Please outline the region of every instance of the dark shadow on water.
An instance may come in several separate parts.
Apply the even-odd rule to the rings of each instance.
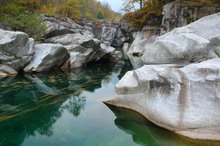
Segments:
[[[141,115],[133,111],[127,109],[121,108],[117,108],[110,105],[107,105],[112,111],[115,115],[116,116],[115,123],[116,126],[123,131],[128,134],[131,135],[134,142],[141,146],[219,146],[220,144],[219,142],[207,141],[201,141],[188,139],[175,134],[175,133],[169,131],[159,127],[153,124]]]

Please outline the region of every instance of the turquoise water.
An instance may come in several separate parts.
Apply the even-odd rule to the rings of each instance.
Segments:
[[[119,109],[107,106],[101,102],[109,97],[115,96],[114,90],[114,86],[124,74],[126,70],[130,69],[130,66],[121,66],[107,67],[98,65],[84,69],[79,69],[69,72],[58,71],[36,74],[25,74],[14,77],[4,78],[0,79],[0,146],[169,146],[208,145],[213,143],[205,142],[192,141],[178,136],[166,130],[160,128],[152,124],[137,113],[123,109]],[[213,144],[218,145],[218,143]]]

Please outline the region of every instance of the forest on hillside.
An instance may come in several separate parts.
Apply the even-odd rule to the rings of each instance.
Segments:
[[[41,33],[45,29],[39,16],[40,14],[44,14],[53,15],[64,17],[68,17],[76,22],[85,21],[96,21],[100,19],[104,19],[113,22],[119,22],[120,18],[122,17],[121,14],[113,11],[108,3],[102,3],[96,0],[0,0],[0,24],[3,25],[10,26],[13,30],[17,30],[22,31],[26,33],[30,36],[35,38],[39,38]]]
[[[68,17],[76,21],[78,21],[81,19],[90,20],[105,19],[113,22],[117,22],[121,19],[121,14],[113,11],[110,6],[106,1],[102,3],[96,0],[6,0],[0,0],[0,12],[1,16],[11,16],[21,14],[27,11],[33,13],[53,15],[63,16],[64,17]]]
[[[56,16],[68,17],[72,19],[77,22],[84,21],[96,21],[100,19],[104,19],[113,22],[119,22],[122,16],[121,14],[113,11],[110,6],[107,2],[102,3],[97,0],[0,0],[0,24],[10,26],[13,30],[17,30],[25,32],[32,37],[37,38],[36,34],[37,35],[44,31],[44,26],[42,25],[42,21],[39,17],[39,14],[58,15]],[[162,17],[163,6],[168,3],[175,0],[123,0],[124,2],[122,9],[125,13],[125,17],[131,25],[136,26],[142,26],[147,22],[149,18],[154,17]],[[220,6],[220,0],[185,0],[185,5],[194,7],[195,6],[201,6],[216,5]],[[137,9],[137,4],[139,6]]]

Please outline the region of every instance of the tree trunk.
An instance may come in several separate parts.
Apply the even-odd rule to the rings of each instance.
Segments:
[[[143,0],[140,0],[140,10],[143,6]]]

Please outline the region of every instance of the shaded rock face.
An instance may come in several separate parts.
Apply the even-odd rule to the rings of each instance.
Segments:
[[[53,68],[58,67],[64,62],[66,57],[67,57],[68,53],[66,49],[62,45],[54,44],[39,44],[35,46],[36,48],[36,52],[33,58],[30,63],[24,69],[25,72],[40,72],[49,70]]]
[[[101,42],[108,46],[110,46],[112,43],[114,39],[115,35],[116,29],[111,27],[103,27],[102,29]]]
[[[161,27],[161,34],[163,34],[170,31],[175,28],[184,26],[197,20],[205,16],[210,15],[216,13],[220,11],[220,8],[217,6],[205,6],[207,7],[196,6],[190,7],[189,4],[187,6],[186,3],[190,3],[190,1],[180,1],[176,0],[176,1],[166,4],[163,9],[163,17]]]
[[[116,106],[128,108],[139,112],[152,122],[157,125],[190,138],[201,139],[220,140],[220,117],[219,119],[220,112],[219,107],[220,103],[219,96],[219,85],[220,77],[219,73],[220,67],[220,59],[213,59],[197,64],[192,64],[182,68],[174,68],[170,66],[163,65],[159,66],[153,65],[144,66],[134,71],[127,72],[126,74],[119,82],[116,86],[116,91],[118,95],[113,99],[106,103]]]
[[[119,24],[109,22],[109,21],[104,20],[101,20],[94,22],[92,26],[93,33],[95,38],[101,40],[101,42],[108,46],[111,46],[117,48],[121,48],[126,41],[131,41],[128,39],[130,39],[127,33],[124,32],[126,31],[123,31],[119,25]]]
[[[216,14],[204,17],[195,22],[183,27],[175,29],[172,31],[164,35],[157,38],[154,43],[148,46],[145,46],[144,50],[144,54],[142,58],[144,62],[148,64],[155,63],[179,63],[184,62],[186,63],[218,57],[218,50],[220,46],[219,40],[220,38],[220,13],[216,13]]]
[[[23,69],[30,61],[35,52],[34,41],[32,38],[29,39],[28,35],[22,32],[18,32],[6,31],[0,29],[0,62],[1,66],[0,73],[2,75],[15,74],[19,71]]]
[[[125,43],[130,43],[134,40],[133,39],[132,35],[128,33],[123,30],[122,30],[120,26],[117,26],[116,29],[115,36],[111,45],[112,46],[116,48],[122,48]]]

